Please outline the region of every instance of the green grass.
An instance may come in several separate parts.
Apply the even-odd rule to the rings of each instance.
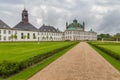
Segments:
[[[98,46],[96,47],[103,49],[101,50],[107,51],[105,52],[117,59],[120,60],[120,43],[114,42],[92,42],[93,45]]]
[[[110,50],[114,52],[119,55],[120,55],[120,45],[99,45],[99,46],[104,48],[108,50]]]
[[[120,61],[116,60],[115,58],[108,54],[102,51],[98,48],[95,48],[97,47],[90,45],[102,56],[110,63],[112,64],[110,65],[113,65],[116,69],[120,71]],[[112,43],[106,43],[98,42],[98,45],[96,41],[95,44],[93,41],[92,43],[98,46],[100,46],[113,51],[114,52],[116,52],[116,54],[120,54],[120,49],[119,51],[120,47],[120,44]]]
[[[48,65],[55,60],[61,56],[66,52],[72,48],[73,46],[70,47],[60,52],[45,60],[41,63],[38,64],[26,69],[23,71],[9,78],[8,80],[26,80],[36,73],[37,72],[39,71]]]
[[[24,43],[23,42],[19,43],[0,43],[0,55],[3,55],[1,56],[0,57],[0,62],[5,61],[3,60],[14,61],[18,62],[26,60],[32,56],[39,55],[37,54],[42,54],[56,49],[62,47],[66,45],[72,44],[74,42],[42,42],[39,44],[36,43],[38,42],[34,43],[28,43],[30,42],[26,43],[28,42]]]
[[[27,42],[28,43],[24,43],[22,42],[20,43],[0,43],[0,55],[3,55],[1,56],[0,57],[0,62],[4,61],[5,60],[15,62],[17,61],[18,62],[26,60],[30,58],[31,57],[35,56],[39,54],[42,54],[46,52],[49,52],[56,49],[69,45],[74,43],[76,42],[41,42],[40,44]],[[8,79],[6,80],[25,80],[32,76],[33,75],[37,72],[42,69],[49,64],[55,60],[71,48],[66,48],[68,49],[65,49],[61,51],[49,58],[43,61],[42,62],[32,66],[26,69],[25,69],[17,74],[12,76]],[[2,78],[0,78],[0,80],[5,80]]]

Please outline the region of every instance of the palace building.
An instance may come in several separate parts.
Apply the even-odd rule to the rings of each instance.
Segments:
[[[82,40],[97,40],[97,33],[92,30],[92,29],[89,31],[85,31],[85,23],[83,22],[82,24],[78,23],[78,21],[76,19],[72,21],[74,22],[70,24],[67,23],[69,22],[66,22],[66,30],[63,32],[62,32],[58,29],[55,28],[55,27],[48,25],[43,24],[38,30],[34,25],[32,25],[29,21],[29,15],[27,10],[25,8],[22,12],[21,16],[22,18],[20,22],[12,28],[10,27],[5,23],[1,20],[0,21],[0,41],[62,41],[67,40],[71,41]]]
[[[78,21],[76,19],[72,21],[74,22],[70,24],[67,23],[69,22],[66,22],[66,29],[64,33],[64,40],[76,41],[77,40],[97,40],[97,33],[92,30],[92,29],[89,31],[85,31],[85,25],[84,21],[83,24],[78,23]]]

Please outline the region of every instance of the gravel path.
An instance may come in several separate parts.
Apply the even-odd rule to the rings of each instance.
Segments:
[[[82,42],[80,43],[65,54],[61,57],[55,61],[39,72],[37,73],[28,80],[120,80],[120,72],[118,71],[102,57],[93,49],[85,42]]]

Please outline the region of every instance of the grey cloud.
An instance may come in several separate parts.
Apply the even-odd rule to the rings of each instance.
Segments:
[[[96,0],[96,3],[97,5],[106,6],[113,6],[120,5],[120,0],[103,0],[102,2],[100,1],[97,2]]]
[[[99,27],[98,30],[103,32],[108,33],[112,32],[113,33],[120,32],[120,11],[118,10],[114,10],[109,12],[107,12],[109,13],[105,15],[102,21],[102,22]]]
[[[31,23],[39,28],[43,23],[46,24],[56,26],[54,27],[61,29],[63,32],[65,29],[65,24],[67,20],[70,24],[74,18],[78,19],[78,22],[82,23],[84,20],[86,24],[86,30],[88,30],[92,28],[97,32],[108,32],[110,33],[119,32],[120,27],[119,22],[120,24],[120,9],[119,11],[120,5],[120,0],[33,0],[12,0],[14,1],[8,0],[0,0],[0,18],[4,20],[8,25],[13,26],[17,24],[21,19],[21,13],[24,7],[24,4],[27,9],[28,9],[29,13],[29,18]],[[38,19],[42,20],[42,22],[38,24],[37,22],[37,18]],[[97,8],[93,10],[94,7],[97,7],[101,9],[99,11]],[[47,8],[42,8],[44,6]],[[105,11],[100,11],[102,10],[107,10]],[[113,27],[114,25],[114,29]],[[109,30],[110,29],[112,30]]]
[[[24,3],[24,0],[0,0],[0,3],[2,4],[6,3],[4,4],[20,4]]]

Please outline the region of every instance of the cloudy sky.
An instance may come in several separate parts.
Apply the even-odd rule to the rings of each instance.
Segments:
[[[81,24],[84,20],[86,25],[85,29],[88,31],[92,28],[95,31],[99,33],[108,33],[113,34],[117,32],[120,32],[120,0],[0,0],[0,19],[2,20],[10,26],[13,27],[19,22],[21,21],[21,13],[25,6],[29,13],[29,22],[31,23],[38,28],[43,24],[51,25],[55,27],[61,29],[59,30],[64,31],[66,22],[70,23],[74,20],[72,19],[77,19]]]

